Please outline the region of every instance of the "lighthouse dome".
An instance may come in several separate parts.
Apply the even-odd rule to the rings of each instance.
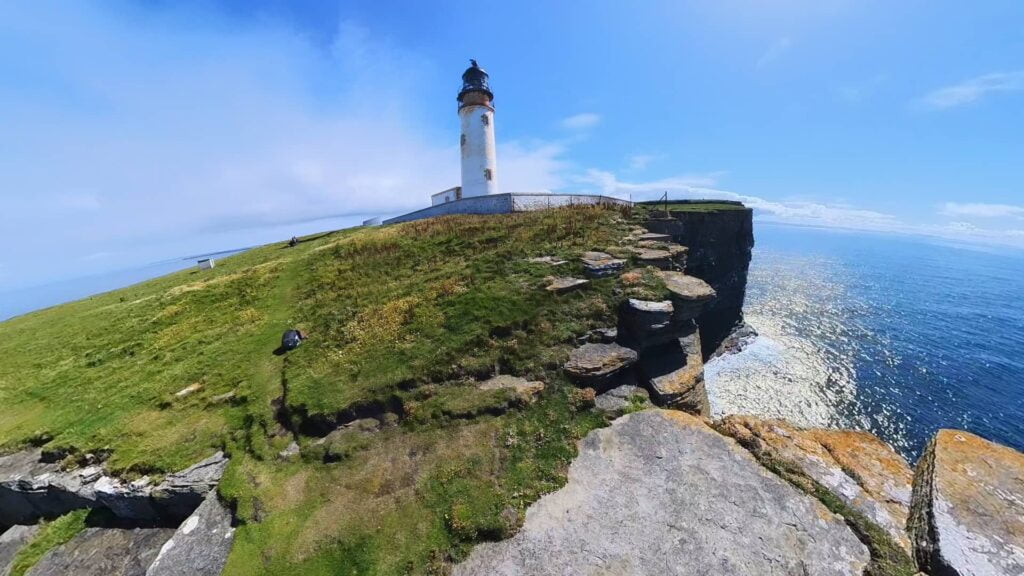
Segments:
[[[477,62],[471,59],[471,66],[465,70],[462,76],[462,87],[459,96],[460,101],[466,92],[482,92],[488,95],[488,97],[493,98],[489,85],[489,76],[485,70],[481,68]]]

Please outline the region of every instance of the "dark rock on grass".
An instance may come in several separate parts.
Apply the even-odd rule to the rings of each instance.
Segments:
[[[8,529],[0,535],[0,576],[9,576],[13,563],[18,552],[33,539],[39,530],[39,525],[17,525]]]
[[[704,381],[704,366],[701,356],[700,338],[695,326],[691,326],[688,334],[666,344],[648,351],[644,355],[640,364],[640,373],[651,393],[652,398],[657,405],[698,414],[705,417],[710,417],[710,406]]]
[[[582,387],[590,387],[600,392],[624,384],[629,384],[633,381],[631,368],[638,358],[637,352],[617,344],[600,344],[590,343],[582,346],[572,351],[569,359],[564,368],[569,378]]]
[[[914,479],[911,513],[908,528],[919,567],[934,576],[1016,576],[1024,574],[1024,455],[1010,448],[990,442],[978,436],[960,430],[940,430],[932,440],[918,464]]]
[[[867,550],[839,516],[832,514],[820,503],[768,471],[734,441],[720,435],[697,418],[674,411],[649,410],[621,417],[609,427],[591,432],[581,444],[579,457],[570,465],[567,486],[544,497],[528,509],[522,529],[510,540],[478,545],[466,561],[454,568],[454,576],[561,576],[569,574],[692,575],[727,575],[860,576],[870,558]]]
[[[139,528],[129,529],[92,527],[85,530],[66,543],[50,551],[28,572],[26,576],[145,576],[148,568],[159,552],[164,543],[174,534],[175,530],[164,528]]]
[[[617,418],[632,410],[650,408],[654,406],[650,403],[649,393],[645,389],[632,385],[622,385],[595,397],[595,407],[613,418]]]
[[[625,267],[626,260],[616,258],[609,254],[602,252],[585,252],[581,257],[586,275],[591,278],[599,278],[611,276],[618,274]]]
[[[184,521],[171,538],[164,543],[157,557],[146,572],[146,576],[217,576],[222,572],[233,543],[234,531],[231,525],[232,517],[230,510],[220,501],[215,493],[210,493],[196,511]]]
[[[590,282],[587,280],[568,277],[553,278],[550,283],[545,289],[556,294],[564,294],[587,286]]]

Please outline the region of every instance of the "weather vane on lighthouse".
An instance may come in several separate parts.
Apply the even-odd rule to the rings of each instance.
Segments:
[[[498,193],[493,97],[488,81],[489,76],[474,59],[470,59],[471,66],[462,74],[462,87],[458,95],[461,130],[461,175],[462,197],[478,196]]]

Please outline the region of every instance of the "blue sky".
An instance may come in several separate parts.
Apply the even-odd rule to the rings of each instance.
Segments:
[[[458,123],[454,98],[468,58],[476,58],[491,74],[496,97],[500,183],[505,191],[597,192],[641,199],[659,196],[741,198],[756,208],[759,220],[935,236],[950,240],[1024,248],[1024,3],[1017,1],[734,0],[618,2],[302,2],[230,0],[219,2],[49,2],[32,0],[0,4],[0,243],[0,292],[195,253],[257,244],[423,206],[431,193],[458,183]]]

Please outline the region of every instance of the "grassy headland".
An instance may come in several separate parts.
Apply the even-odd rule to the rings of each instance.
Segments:
[[[34,443],[72,463],[89,453],[107,457],[107,468],[127,476],[170,473],[223,448],[233,457],[220,491],[235,507],[242,522],[226,573],[382,574],[439,573],[473,543],[507,535],[528,503],[559,486],[578,438],[605,421],[581,406],[559,369],[577,335],[614,324],[618,279],[597,280],[586,290],[558,297],[542,289],[546,275],[581,274],[576,258],[582,251],[613,247],[627,230],[618,212],[590,207],[488,217],[451,217],[381,228],[348,230],[307,238],[295,248],[269,245],[218,262],[214,271],[190,270],[0,323],[0,406],[0,447],[9,452]],[[500,372],[548,383],[537,402],[525,404],[509,392],[477,390],[475,382]],[[372,434],[351,433],[317,444],[335,426],[368,414],[391,424]],[[298,326],[311,336],[298,350],[275,356],[282,330]],[[277,454],[294,440],[304,447],[300,458],[285,462]],[[550,254],[571,261],[556,269],[526,258]]]

